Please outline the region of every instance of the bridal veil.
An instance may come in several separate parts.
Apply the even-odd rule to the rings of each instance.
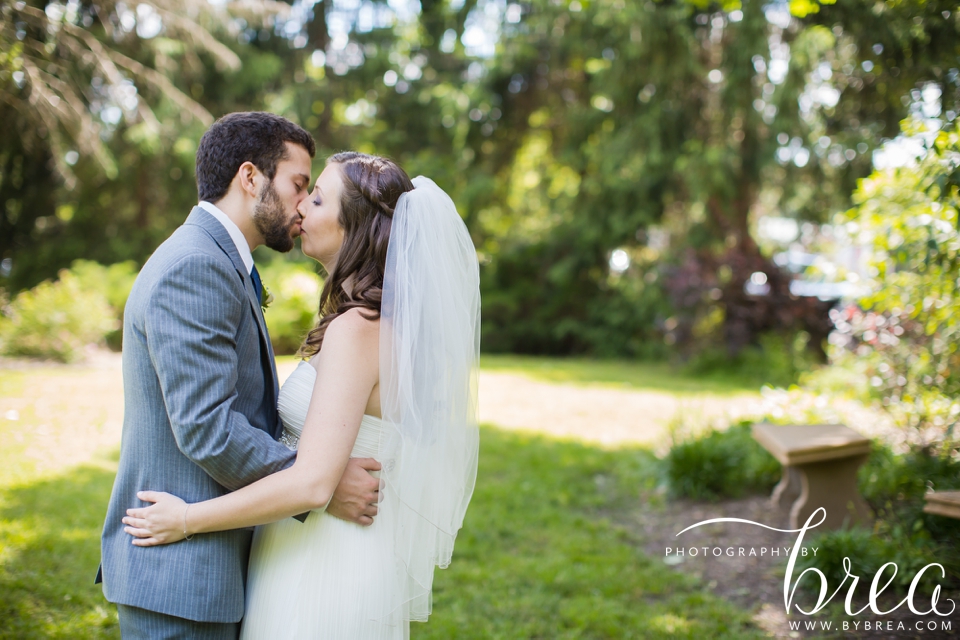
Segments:
[[[402,194],[395,209],[386,260],[382,298],[380,338],[380,384],[382,419],[380,451],[383,462],[381,500],[394,508],[381,510],[396,536],[394,553],[401,587],[400,609],[389,616],[394,619],[425,621],[431,612],[431,596],[434,568],[449,566],[455,541],[475,486],[478,455],[477,392],[480,328],[479,266],[473,242],[450,197],[430,179],[421,176],[413,179],[414,190]]]

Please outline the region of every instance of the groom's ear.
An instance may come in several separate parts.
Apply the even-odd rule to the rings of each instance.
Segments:
[[[240,165],[234,179],[242,191],[254,199],[258,198],[264,177],[263,173],[249,160]]]

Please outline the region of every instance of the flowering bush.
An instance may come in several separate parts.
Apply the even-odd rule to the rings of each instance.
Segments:
[[[861,308],[851,307],[833,312],[836,331],[830,342],[839,348],[838,360],[854,357],[864,361],[873,394],[901,427],[912,430],[917,446],[950,451],[957,442],[957,424],[960,419],[960,217],[960,127],[940,132],[917,166],[876,172],[861,182],[853,198],[857,206],[846,214],[846,224],[870,250],[870,293],[860,301]],[[906,133],[917,133],[908,124]]]

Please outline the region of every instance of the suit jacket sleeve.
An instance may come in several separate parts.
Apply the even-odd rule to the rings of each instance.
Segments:
[[[290,465],[296,455],[264,431],[251,425],[246,417],[231,408],[237,395],[238,363],[236,348],[236,333],[242,314],[252,312],[235,269],[212,257],[199,253],[182,258],[159,279],[151,293],[145,320],[145,329],[148,352],[158,376],[170,424],[179,450],[225,488],[235,490]]]

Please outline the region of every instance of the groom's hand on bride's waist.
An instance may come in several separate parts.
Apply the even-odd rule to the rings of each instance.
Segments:
[[[377,506],[379,495],[379,479],[370,474],[381,469],[381,464],[371,458],[350,458],[337,487],[325,511],[338,518],[365,526],[371,525],[377,513]]]

